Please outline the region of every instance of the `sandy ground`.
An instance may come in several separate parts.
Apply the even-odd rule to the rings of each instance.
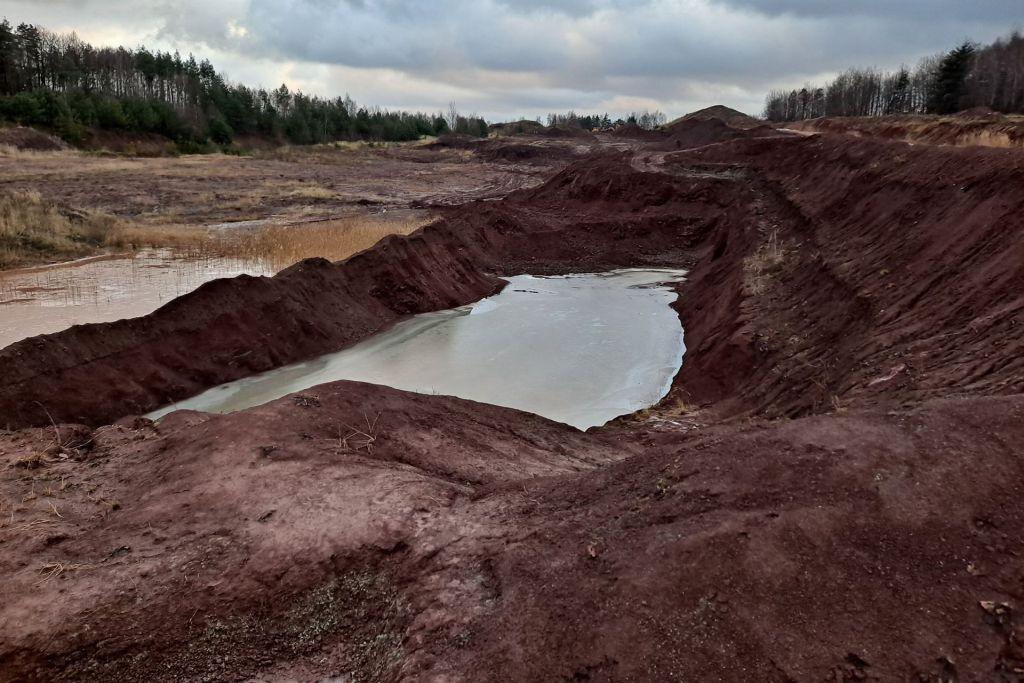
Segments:
[[[547,166],[481,159],[468,150],[416,145],[380,147],[354,146],[285,149],[253,156],[200,155],[179,157],[133,158],[73,152],[26,153],[0,157],[0,174],[6,190],[34,190],[65,208],[97,209],[146,225],[211,225],[257,220],[288,222],[324,218],[356,212],[408,209],[412,206],[502,196],[512,190],[539,183]]]

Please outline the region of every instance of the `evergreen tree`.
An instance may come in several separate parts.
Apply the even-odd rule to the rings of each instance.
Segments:
[[[299,144],[318,143],[344,139],[408,140],[445,131],[449,126],[441,117],[359,108],[350,97],[325,99],[292,92],[284,85],[270,92],[229,83],[208,60],[145,49],[93,48],[72,34],[58,35],[25,23],[14,30],[7,20],[0,21],[0,119],[49,128],[74,143],[83,140],[89,127],[118,130],[157,133],[173,139],[187,149],[202,149],[208,139],[220,145],[230,144],[236,134],[262,135]],[[460,117],[459,125],[466,134],[486,135],[486,123],[481,119]]]
[[[934,83],[928,105],[928,112],[938,114],[948,114],[958,112],[961,108],[961,101],[966,93],[966,79],[974,56],[977,50],[974,44],[966,42],[947,53],[940,62],[934,76]]]
[[[0,95],[11,95],[19,90],[18,75],[18,58],[19,44],[11,25],[7,20],[3,19],[0,23]]]

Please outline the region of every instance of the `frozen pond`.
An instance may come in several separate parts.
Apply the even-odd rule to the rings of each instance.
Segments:
[[[669,283],[682,279],[685,271],[628,269],[606,273],[553,277],[515,276],[500,294],[464,307],[416,316],[345,350],[222,385],[150,414],[153,419],[177,409],[230,412],[260,404],[319,384],[344,379],[380,384],[422,393],[444,394],[531,412],[585,429],[657,403],[667,392],[684,354],[683,333],[677,314],[669,305],[677,298]]]

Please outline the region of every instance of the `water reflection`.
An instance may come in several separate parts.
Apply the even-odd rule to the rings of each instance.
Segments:
[[[0,348],[27,337],[60,331],[76,324],[106,322],[148,314],[172,299],[189,292],[210,280],[243,274],[258,275],[273,274],[265,265],[240,259],[186,257],[167,249],[147,249],[128,255],[106,256],[57,265],[0,272]]]

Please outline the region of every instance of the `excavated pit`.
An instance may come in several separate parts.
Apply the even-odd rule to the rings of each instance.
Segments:
[[[1024,666],[1024,630],[1019,617],[1024,549],[1024,398],[1024,161],[1012,150],[934,148],[836,136],[761,138],[730,133],[726,141],[677,153],[658,144],[636,152],[598,154],[572,165],[538,188],[446,210],[443,220],[407,238],[392,238],[342,264],[306,261],[274,277],[215,281],[146,317],[26,340],[0,351],[0,421],[19,430],[0,434],[5,499],[23,501],[2,533],[0,674],[29,679],[141,680],[155,676],[391,680],[848,680],[1011,680]],[[222,384],[356,343],[409,316],[468,304],[501,290],[499,276],[595,272],[623,267],[686,268],[675,307],[685,330],[686,360],[660,404],[587,433],[517,410],[351,382],[333,382],[226,416],[177,411],[159,423],[126,418]],[[348,600],[333,590],[356,586]]]
[[[267,403],[283,396],[337,380],[361,381],[420,393],[449,395],[530,412],[583,429],[602,425],[612,419],[653,405],[666,395],[680,366],[685,349],[677,315],[668,307],[678,295],[665,285],[682,279],[686,271],[632,269],[557,277],[513,276],[501,293],[468,306],[417,315],[350,348],[225,384],[146,415],[153,420],[179,409],[227,413]]]

